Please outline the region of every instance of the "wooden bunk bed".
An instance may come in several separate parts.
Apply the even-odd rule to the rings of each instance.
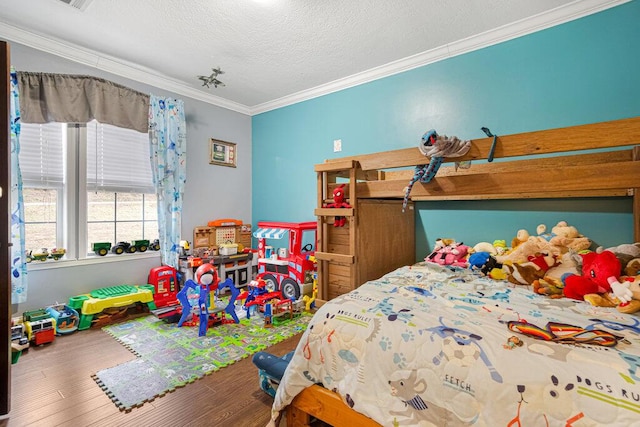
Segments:
[[[442,167],[432,181],[426,184],[416,183],[411,192],[411,201],[594,197],[633,197],[634,242],[640,242],[640,148],[640,117],[555,129],[499,136],[494,151],[495,162],[486,163],[494,138],[473,139],[469,151],[462,157],[444,159],[448,162],[472,160],[471,168],[454,170],[453,166]],[[415,260],[413,233],[413,210],[402,215],[401,206],[404,190],[414,173],[413,167],[429,162],[417,147],[329,160],[315,166],[317,177],[318,208],[314,211],[318,218],[318,243],[317,248],[319,295],[320,303],[352,290],[365,282],[403,265],[412,264]],[[310,426],[311,420],[318,419],[335,426],[342,425],[374,426],[379,424],[348,408],[338,395],[315,384],[297,395],[287,409],[287,427]],[[331,201],[332,190],[340,183],[345,183],[350,208],[325,208]],[[334,216],[345,216],[347,220],[344,227],[333,227]],[[386,253],[385,259],[375,258],[375,253]],[[374,239],[366,238],[375,227]],[[593,149],[608,149],[594,153]]]

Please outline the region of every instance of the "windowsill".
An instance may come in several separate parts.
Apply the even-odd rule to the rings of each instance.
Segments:
[[[84,266],[95,264],[111,263],[115,262],[132,261],[140,260],[141,259],[160,258],[160,252],[152,251],[144,253],[122,254],[118,255],[114,254],[108,254],[105,256],[91,256],[87,258],[76,260],[68,260],[64,259],[56,260],[39,261],[35,260],[27,264],[28,271],[37,271],[50,269],[61,268]]]

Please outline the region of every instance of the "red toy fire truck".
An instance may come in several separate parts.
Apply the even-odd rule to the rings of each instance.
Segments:
[[[311,292],[313,280],[312,276],[316,269],[316,265],[313,261],[316,245],[316,236],[317,222],[292,223],[284,222],[258,222],[258,228],[253,234],[258,240],[258,279],[265,280],[268,291],[281,291],[284,298],[297,300],[303,295]],[[282,239],[288,236],[288,245],[283,247],[275,248],[266,245],[267,239]]]

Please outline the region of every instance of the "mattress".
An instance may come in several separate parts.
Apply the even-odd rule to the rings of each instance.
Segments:
[[[640,322],[638,317],[621,313],[613,308],[595,307],[581,301],[549,298],[532,292],[530,288],[491,279],[469,269],[425,263],[400,268],[326,303],[318,309],[301,339],[277,391],[272,410],[274,421],[298,393],[312,384],[319,384],[339,394],[346,405],[386,426],[501,426],[601,425],[620,426],[640,426]]]

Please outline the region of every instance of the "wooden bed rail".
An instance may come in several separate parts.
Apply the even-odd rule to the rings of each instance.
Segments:
[[[494,158],[507,158],[511,157],[558,153],[571,151],[632,146],[640,144],[640,117],[619,120],[508,135],[498,136],[494,154]],[[414,166],[427,163],[428,159],[415,147],[326,160],[325,163],[357,161],[363,171]],[[468,153],[463,157],[445,159],[446,162],[487,159],[494,138],[471,139],[472,145]]]
[[[509,167],[498,173],[487,169],[480,173],[437,176],[427,184],[416,183],[411,192],[412,200],[514,199],[521,198],[576,197],[597,196],[629,195],[628,189],[640,187],[640,162],[635,161],[617,162],[607,162],[595,164],[568,164],[553,168],[528,168],[518,162],[509,162]],[[389,198],[402,197],[404,190],[408,183],[407,179],[384,180],[358,182],[358,194],[360,198]]]

